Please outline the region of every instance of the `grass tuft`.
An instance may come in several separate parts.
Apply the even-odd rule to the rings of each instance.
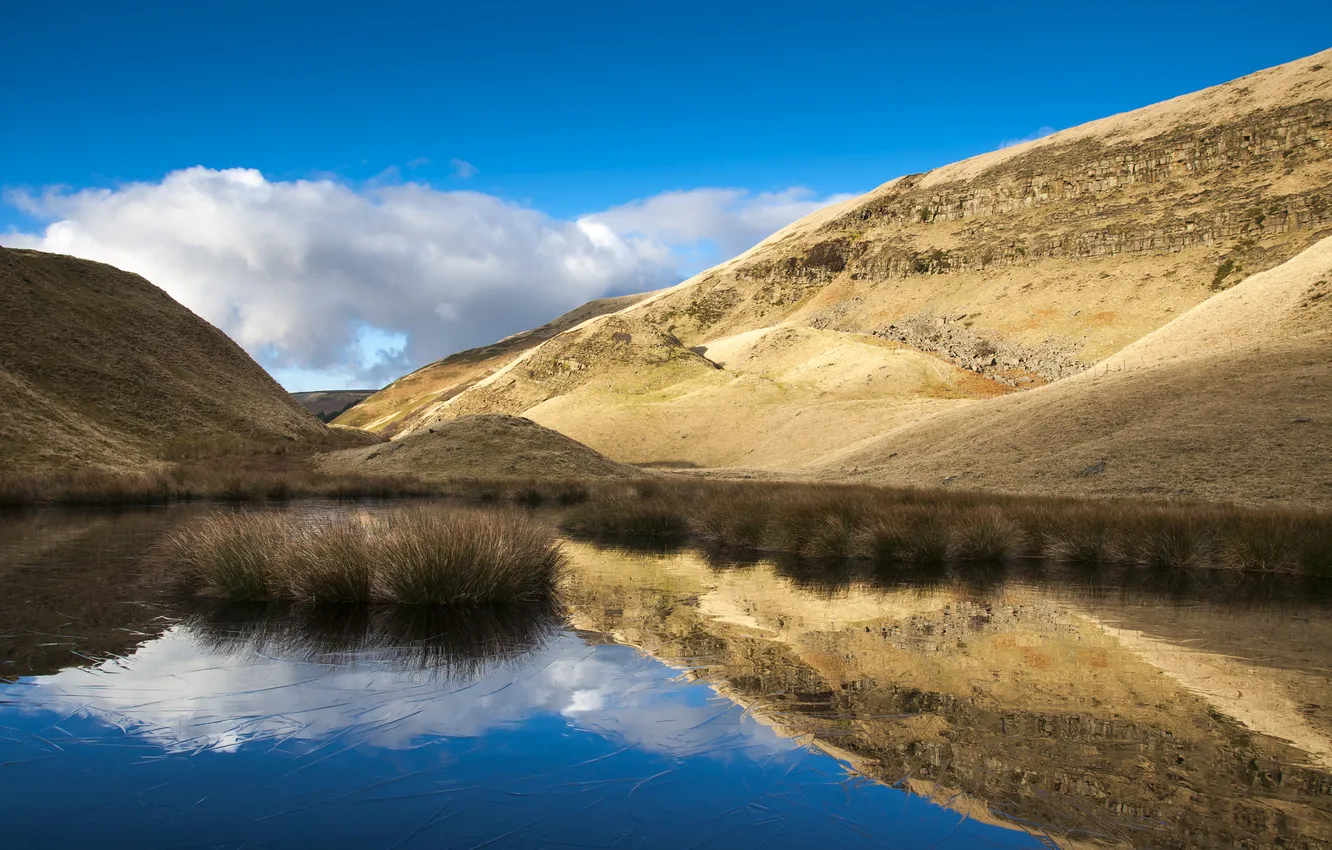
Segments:
[[[959,560],[990,564],[1003,563],[1018,554],[1024,542],[1024,534],[1022,529],[997,508],[990,507],[979,509],[964,516],[957,524],[958,530],[953,552]]]
[[[379,601],[431,605],[522,604],[551,598],[566,562],[552,529],[526,516],[508,511],[418,509],[399,512],[377,522],[353,518],[314,520],[290,514],[233,513],[212,515],[189,525],[172,535],[167,542],[167,562],[186,590],[234,601],[285,599],[319,604]]]
[[[574,536],[614,542],[654,546],[673,546],[683,544],[691,534],[688,516],[677,508],[644,499],[636,494],[618,496],[602,501],[590,502],[571,510],[562,523],[562,528]]]
[[[378,543],[379,567],[374,578],[377,596],[386,600],[411,604],[437,604],[526,603],[549,597],[554,592],[566,561],[549,528],[525,516],[508,512],[448,512],[420,509],[391,515],[388,528]]]

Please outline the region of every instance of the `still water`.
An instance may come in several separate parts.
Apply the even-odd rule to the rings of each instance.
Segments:
[[[1042,573],[1029,568],[981,576],[874,575],[841,565],[712,563],[692,553],[634,554],[568,543],[573,563],[561,610],[523,610],[463,620],[387,607],[342,611],[184,604],[163,593],[147,554],[170,527],[209,507],[129,512],[39,513],[0,519],[0,818],[6,847],[809,847],[1332,847],[1332,614],[1319,587],[1194,574]]]

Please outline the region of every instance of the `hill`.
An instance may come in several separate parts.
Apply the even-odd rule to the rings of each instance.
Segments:
[[[680,466],[829,469],[827,461],[890,432],[973,408],[1017,409],[1007,400],[1090,371],[1137,341],[1255,274],[1285,263],[1332,232],[1332,50],[1216,87],[920,174],[909,175],[789,225],[743,255],[610,314],[591,317],[519,352],[505,351],[434,395],[380,394],[375,420],[350,422],[397,437],[457,415],[491,411],[525,415],[619,460]],[[611,344],[618,334],[662,341],[673,355],[629,361]],[[1240,371],[1261,375],[1257,360]],[[1038,445],[1023,455],[1039,463]]]
[[[388,436],[409,432],[420,425],[427,413],[497,370],[512,358],[589,319],[629,307],[645,298],[649,294],[635,294],[591,301],[537,328],[507,337],[493,344],[457,353],[423,367],[393,382],[335,420],[338,424],[361,428]]]
[[[1327,238],[1285,263],[1217,295],[1087,371],[1045,387],[944,414],[902,428],[825,461],[823,477],[870,482],[1070,494],[1129,495],[1143,494],[1246,501],[1332,502],[1332,238]]]
[[[378,390],[339,390],[298,392],[290,394],[300,405],[323,421],[330,421],[376,393]]]
[[[100,263],[41,252],[0,248],[0,390],[8,400],[0,417],[0,467],[13,472],[86,467],[128,468],[145,465],[182,445],[215,440],[322,441],[327,429],[304,410],[256,363],[228,337],[139,276]]]
[[[502,479],[550,479],[626,478],[644,475],[638,469],[612,461],[582,444],[521,417],[491,414],[459,417],[416,432],[408,437],[387,443],[329,453],[315,459],[325,472],[420,476],[426,479],[471,478]]]

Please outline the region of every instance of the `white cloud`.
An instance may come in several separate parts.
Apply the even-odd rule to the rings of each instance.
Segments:
[[[39,195],[11,191],[8,202],[49,223],[41,233],[12,232],[0,237],[3,244],[81,256],[137,272],[227,333],[292,390],[377,386],[437,358],[532,327],[595,297],[659,288],[744,249],[785,224],[837,198],[818,199],[805,190],[752,194],[740,189],[704,189],[667,193],[567,222],[481,192],[437,191],[425,185],[375,182],[356,188],[331,180],[271,181],[254,169],[215,170],[197,167],[170,173],[158,183],[130,183],[113,189],[51,189]]]
[[[1056,132],[1056,129],[1048,125],[1044,125],[1025,137],[1015,139],[1005,140],[1000,143],[997,149],[1002,149],[1037,140]]]
[[[615,207],[583,219],[599,223],[618,234],[643,236],[676,247],[676,251],[696,249],[700,242],[714,245],[717,260],[724,260],[747,249],[782,227],[822,207],[848,199],[853,195],[836,195],[820,198],[808,189],[796,187],[777,192],[753,193],[739,188],[711,188],[668,192]]]
[[[462,179],[470,179],[479,173],[479,169],[472,164],[464,160],[455,158],[450,160],[450,166],[452,167],[454,175]]]

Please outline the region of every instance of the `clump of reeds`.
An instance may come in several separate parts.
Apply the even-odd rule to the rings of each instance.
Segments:
[[[374,586],[379,597],[392,601],[413,604],[457,604],[502,602],[532,602],[553,594],[565,561],[551,528],[523,515],[501,511],[445,511],[421,509],[393,514],[385,533],[379,538]]]
[[[212,515],[187,526],[169,537],[166,563],[185,587],[198,593],[235,601],[281,599],[318,603],[385,601],[410,604],[459,605],[526,603],[551,597],[564,567],[564,556],[551,528],[523,515],[507,511],[419,509],[400,511],[381,518],[318,520],[293,514],[237,513]]]
[[[1024,532],[1020,526],[996,507],[985,507],[962,512],[954,524],[957,529],[953,552],[959,560],[990,564],[1002,563],[1020,554],[1024,539]]]
[[[637,498],[634,494],[622,495],[583,504],[571,510],[564,518],[561,528],[575,536],[604,541],[653,546],[673,546],[683,544],[691,534],[688,513],[678,507],[652,499]]]
[[[947,563],[996,566],[1018,558],[1050,558],[1072,564],[1117,564],[1165,569],[1230,569],[1248,572],[1288,572],[1332,576],[1332,517],[1325,512],[1284,508],[1247,508],[1201,503],[1041,498],[967,492],[818,485],[787,482],[750,482],[656,479],[649,482],[603,486],[593,490],[590,499],[568,515],[563,527],[570,535],[622,543],[677,545],[691,540],[717,552],[783,554],[815,559],[859,558],[902,567],[937,567]]]
[[[190,524],[171,535],[167,541],[167,558],[173,570],[173,576],[186,588],[208,595],[214,595],[234,600],[259,600],[282,594],[284,549],[290,547],[294,531],[288,518],[266,514],[218,514]]]

